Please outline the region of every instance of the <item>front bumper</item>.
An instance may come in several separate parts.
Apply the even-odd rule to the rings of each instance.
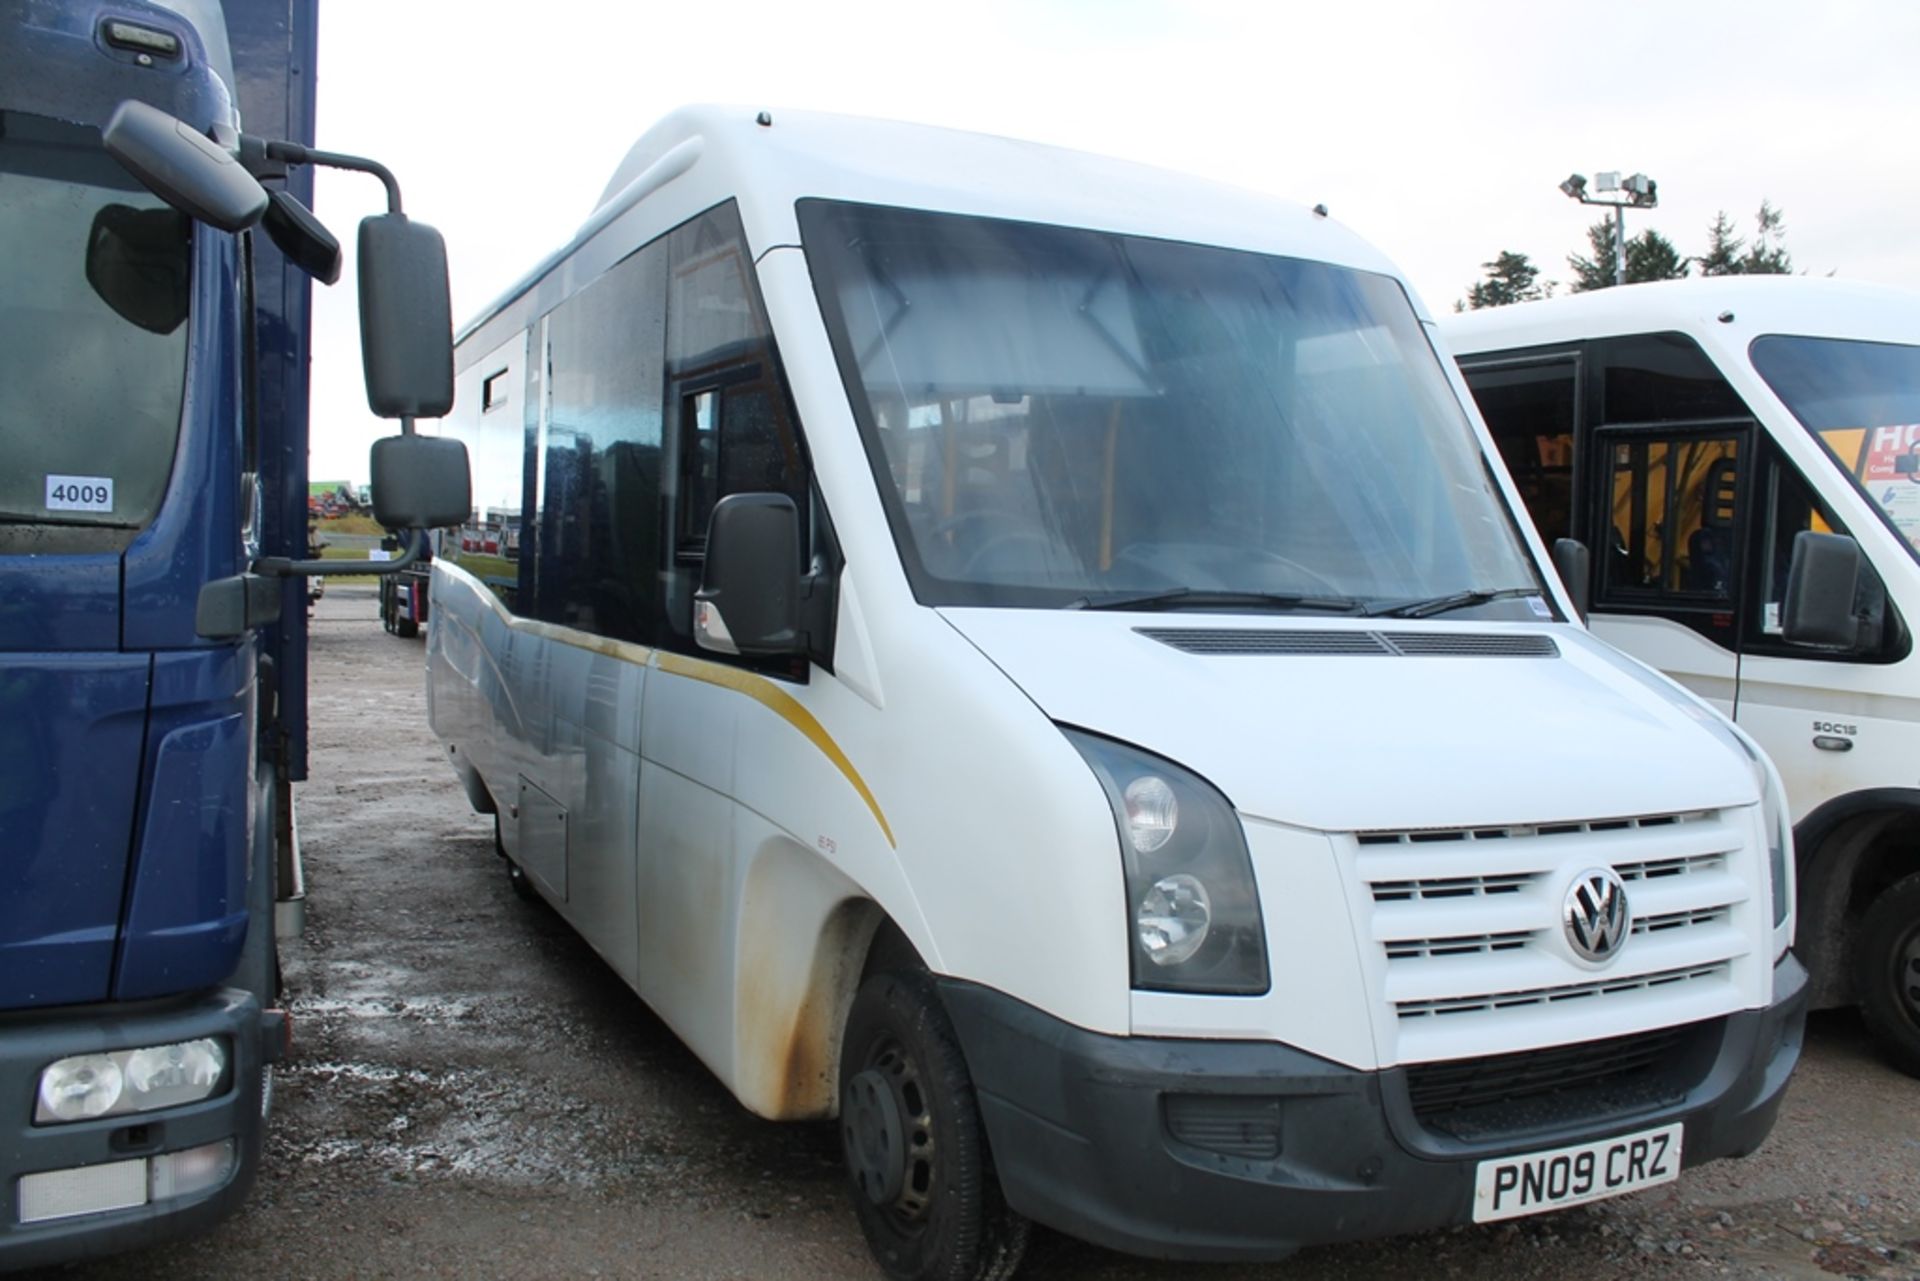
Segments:
[[[1683,1121],[1685,1166],[1753,1152],[1771,1129],[1801,1046],[1807,993],[1805,971],[1790,954],[1775,967],[1772,1007],[1731,1015],[1691,1029],[1660,1089],[1609,1087],[1586,1096],[1539,1099],[1505,1111],[1505,1124],[1427,1125],[1414,1104],[1406,1068],[1360,1072],[1278,1044],[1104,1036],[1073,1027],[994,990],[942,979],[941,990],[972,1074],[998,1174],[1010,1206],[1042,1223],[1101,1245],[1143,1255],[1212,1260],[1279,1258],[1302,1246],[1416,1232],[1471,1220],[1476,1167],[1484,1159],[1555,1148]]]
[[[77,1260],[150,1245],[204,1229],[232,1211],[245,1196],[257,1168],[264,1127],[266,1064],[277,1057],[285,1034],[283,1014],[263,1010],[251,993],[223,988],[190,1001],[75,1008],[0,1016],[0,1271]],[[39,1075],[50,1062],[72,1055],[210,1037],[226,1037],[232,1056],[230,1082],[225,1092],[195,1104],[61,1125],[32,1125]],[[20,1220],[20,1178],[29,1174],[126,1161],[194,1148],[225,1139],[235,1141],[236,1159],[227,1181],[206,1190],[130,1208],[22,1224]]]

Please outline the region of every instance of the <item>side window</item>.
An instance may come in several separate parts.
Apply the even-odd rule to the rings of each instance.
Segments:
[[[666,575],[665,626],[667,642],[691,651],[692,594],[698,589],[709,518],[718,499],[734,493],[775,492],[792,496],[804,522],[811,522],[810,479],[800,433],[735,206],[728,202],[680,226],[669,237],[671,272],[667,326],[667,369],[672,487],[669,502],[673,549]]]
[[[663,383],[668,250],[664,238],[634,253],[550,313],[546,323],[546,422],[536,460],[535,493],[538,505],[532,612],[535,617],[616,639],[652,644],[661,632],[658,582],[662,558],[660,517]]]
[[[1607,471],[1606,489],[1610,502],[1601,515],[1608,525],[1602,556],[1602,598],[1612,603],[1690,606],[1724,609],[1731,604],[1735,587],[1741,435],[1733,434],[1673,436],[1642,432],[1608,432],[1602,442]]]
[[[1554,540],[1574,535],[1575,433],[1580,362],[1572,355],[1561,358],[1521,363],[1501,361],[1463,369],[1464,376],[1540,536],[1550,547]]]

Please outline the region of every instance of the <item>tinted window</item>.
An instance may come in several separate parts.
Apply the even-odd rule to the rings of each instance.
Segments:
[[[650,643],[659,632],[660,510],[667,248],[657,241],[629,257],[549,314],[547,329],[548,416],[544,451],[537,461],[538,520],[533,613],[540,618],[617,639]]]
[[[1748,417],[1750,412],[1696,343],[1680,334],[1656,334],[1609,340],[1594,345],[1604,367],[1602,421],[1609,424],[1674,422]]]
[[[138,527],[150,520],[165,491],[178,435],[186,354],[191,232],[186,219],[143,191],[101,149],[90,131],[14,113],[0,116],[0,370],[0,522]]]
[[[1465,376],[1498,447],[1542,539],[1548,543],[1573,534],[1575,430],[1578,365],[1571,359],[1523,365],[1496,365],[1465,370]]]

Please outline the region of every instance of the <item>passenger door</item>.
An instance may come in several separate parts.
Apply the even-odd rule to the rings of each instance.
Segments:
[[[1493,353],[1463,360],[1463,372],[1544,541],[1577,536],[1592,549],[1590,625],[1595,634],[1678,680],[1731,715],[1736,704],[1739,642],[1738,615],[1746,458],[1753,430],[1746,408],[1692,340],[1676,334],[1652,334]]]

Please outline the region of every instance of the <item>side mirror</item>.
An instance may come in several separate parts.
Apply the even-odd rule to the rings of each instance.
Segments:
[[[373,414],[385,418],[442,417],[451,409],[454,398],[450,297],[445,243],[437,231],[396,212],[363,219],[358,240],[360,321],[368,401]]]
[[[471,509],[470,476],[466,446],[454,438],[407,434],[375,440],[370,457],[375,519],[387,529],[436,529],[464,523]]]
[[[1828,648],[1847,648],[1857,643],[1859,631],[1854,609],[1861,557],[1858,545],[1849,536],[1803,531],[1794,536],[1781,620],[1784,637],[1791,643]]]
[[[341,249],[337,239],[304,204],[285,190],[274,190],[271,195],[261,224],[274,244],[291,263],[323,284],[332,285],[338,281],[342,265]]]
[[[800,526],[797,508],[788,494],[744,493],[721,497],[710,516],[702,583],[694,602],[694,634],[701,647],[721,653],[757,656],[797,655],[806,652],[800,624]]]
[[[148,189],[188,216],[226,232],[241,232],[260,220],[269,204],[266,191],[234,156],[183,122],[147,104],[129,99],[119,105],[102,132],[103,147]]]
[[[1579,618],[1584,621],[1589,613],[1591,572],[1591,553],[1583,542],[1569,538],[1556,539],[1552,547],[1552,559],[1555,569],[1566,588]]]

